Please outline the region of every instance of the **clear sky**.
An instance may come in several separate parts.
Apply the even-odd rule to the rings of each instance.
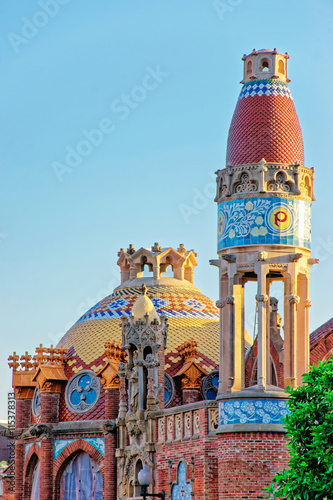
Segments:
[[[274,48],[290,54],[289,68],[290,84],[304,136],[306,167],[316,167],[315,193],[318,201],[313,205],[313,256],[321,259],[321,264],[312,270],[310,329],[314,329],[333,316],[331,304],[333,275],[332,187],[329,174],[332,140],[332,74],[333,2],[329,0],[282,0],[274,3],[263,0],[53,0],[2,0],[0,4],[1,59],[0,100],[1,173],[0,190],[0,320],[1,336],[0,369],[1,376],[0,417],[6,418],[6,400],[11,378],[6,359],[15,349],[20,355],[26,350],[33,354],[36,346],[55,344],[79,316],[118,285],[117,251],[131,243],[137,248],[159,242],[161,246],[177,246],[182,243],[198,252],[199,265],[195,272],[195,284],[212,299],[218,299],[218,270],[209,266],[208,260],[216,257],[216,207],[214,203],[214,171],[224,167],[227,133],[240,88],[242,73],[242,55],[255,49]]]

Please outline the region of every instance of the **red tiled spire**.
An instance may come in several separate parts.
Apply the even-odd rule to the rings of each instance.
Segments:
[[[249,163],[258,163],[263,157],[267,162],[292,164],[299,163],[304,166],[304,154],[302,134],[292,97],[287,83],[286,66],[287,55],[265,50],[254,53],[244,57],[245,65],[243,85],[232,120],[228,138],[226,164],[231,166]],[[266,62],[267,67],[260,66],[262,60]],[[251,75],[249,71],[249,61],[251,61]],[[278,66],[280,61],[282,66]]]

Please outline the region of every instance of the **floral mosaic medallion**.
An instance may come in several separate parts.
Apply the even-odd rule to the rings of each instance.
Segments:
[[[175,484],[172,489],[172,500],[191,500],[191,493],[192,489],[191,484],[186,482],[186,473],[185,466],[184,462],[180,462],[178,469],[178,484]]]
[[[287,400],[260,400],[250,399],[252,400],[226,401],[219,402],[219,415],[220,425],[241,424],[255,423],[258,424],[282,424],[282,420],[287,414]]]
[[[225,202],[220,204],[218,210],[218,250],[239,245],[276,244],[299,246],[309,248],[311,243],[311,209],[310,204],[301,200],[278,198],[253,198],[251,199],[244,199]]]

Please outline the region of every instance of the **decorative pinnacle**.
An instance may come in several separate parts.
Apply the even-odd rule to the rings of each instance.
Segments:
[[[177,251],[180,253],[186,253],[186,249],[184,245],[184,244],[181,243],[178,248]]]
[[[29,371],[32,367],[33,369],[33,363],[31,362],[32,356],[27,353],[29,352],[25,352],[25,354],[21,356],[20,361],[21,366],[24,371]]]
[[[40,346],[36,348],[36,354],[33,359],[35,367],[42,365],[52,365],[50,366],[59,365],[63,365],[67,358],[68,351],[61,346],[59,349],[53,347],[53,345],[49,348],[45,348],[41,343]]]
[[[8,358],[9,363],[8,364],[11,369],[12,367],[15,372],[17,369],[20,365],[18,361],[19,360],[19,356],[15,353],[17,352],[13,352],[13,355],[10,355]]]
[[[119,341],[118,343],[114,340],[108,339],[108,340],[105,344],[105,354],[108,359],[109,360],[113,360],[117,362],[124,362],[126,357],[126,353],[121,349],[121,344]]]
[[[147,286],[143,283],[142,287],[141,288],[142,295],[145,296],[147,292]]]
[[[190,359],[195,358],[198,352],[197,343],[194,339],[190,339],[190,340],[183,343],[180,347],[180,356],[184,359],[182,360],[186,361]]]
[[[154,244],[155,245],[151,247],[152,252],[156,253],[160,253],[161,251],[161,246],[160,248],[159,243],[155,242]]]
[[[130,255],[134,254],[136,251],[136,250],[133,246],[133,244],[130,244],[128,250],[127,248],[127,253]]]

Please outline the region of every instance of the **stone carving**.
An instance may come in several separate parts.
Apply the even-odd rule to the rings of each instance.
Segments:
[[[263,158],[260,162],[252,164],[240,165],[232,167],[229,166],[216,172],[217,178],[217,192],[215,201],[219,201],[230,196],[235,197],[244,193],[254,193],[259,192],[264,193],[268,191],[284,195],[290,197],[298,197],[307,201],[314,200],[313,191],[314,171],[296,164],[281,164],[267,163]]]
[[[101,386],[100,379],[96,377],[94,372],[90,370],[83,370],[74,375],[69,381],[66,387],[65,394],[65,399],[67,407],[74,413],[85,413],[94,407],[99,399]]]
[[[304,306],[308,308],[312,306],[312,301],[310,299],[306,299],[304,302]]]
[[[198,409],[193,412],[193,434],[195,435],[199,435],[200,433],[200,417]]]
[[[256,301],[259,302],[267,302],[269,298],[268,295],[264,294],[257,294],[256,297]]]
[[[191,434],[191,414],[190,412],[186,412],[184,415],[184,435],[185,437],[189,437]]]
[[[298,304],[300,301],[300,297],[297,295],[290,295],[289,298],[289,302],[292,304]]]
[[[289,182],[285,182],[285,174],[279,171],[276,175],[275,180],[270,183],[268,183],[268,190],[270,191],[291,192],[291,187]]]
[[[175,419],[175,439],[178,440],[182,438],[182,415],[180,414],[176,414]]]
[[[218,418],[218,408],[209,408],[209,431],[212,432],[216,431],[219,425]]]
[[[258,190],[257,183],[254,181],[250,179],[250,175],[246,172],[245,172],[241,174],[240,178],[240,182],[236,183],[235,185],[234,192],[238,194],[239,193],[247,193],[254,192]]]
[[[226,304],[227,303],[223,300],[217,300],[216,303],[216,307],[220,309],[224,308]]]
[[[221,256],[223,260],[227,261],[229,263],[235,263],[236,261],[236,255],[232,254],[222,254],[222,256]]]
[[[293,254],[289,254],[289,258],[290,262],[298,262],[299,260],[303,255],[302,253],[297,253]]]
[[[158,442],[164,442],[164,418],[160,418],[159,420],[158,418]]]
[[[173,416],[168,416],[167,419],[167,441],[173,441],[173,435],[174,425],[174,421]]]
[[[226,302],[226,304],[231,305],[235,304],[234,303],[234,297],[232,296],[227,296],[225,300]]]
[[[30,427],[28,432],[32,437],[36,437],[42,440],[48,439],[52,436],[53,428],[52,424],[48,424],[39,423],[35,424],[34,424]]]
[[[164,383],[165,397],[165,408],[169,407],[171,404],[174,398],[175,392],[175,388],[174,383],[172,378],[169,374],[165,373]]]

